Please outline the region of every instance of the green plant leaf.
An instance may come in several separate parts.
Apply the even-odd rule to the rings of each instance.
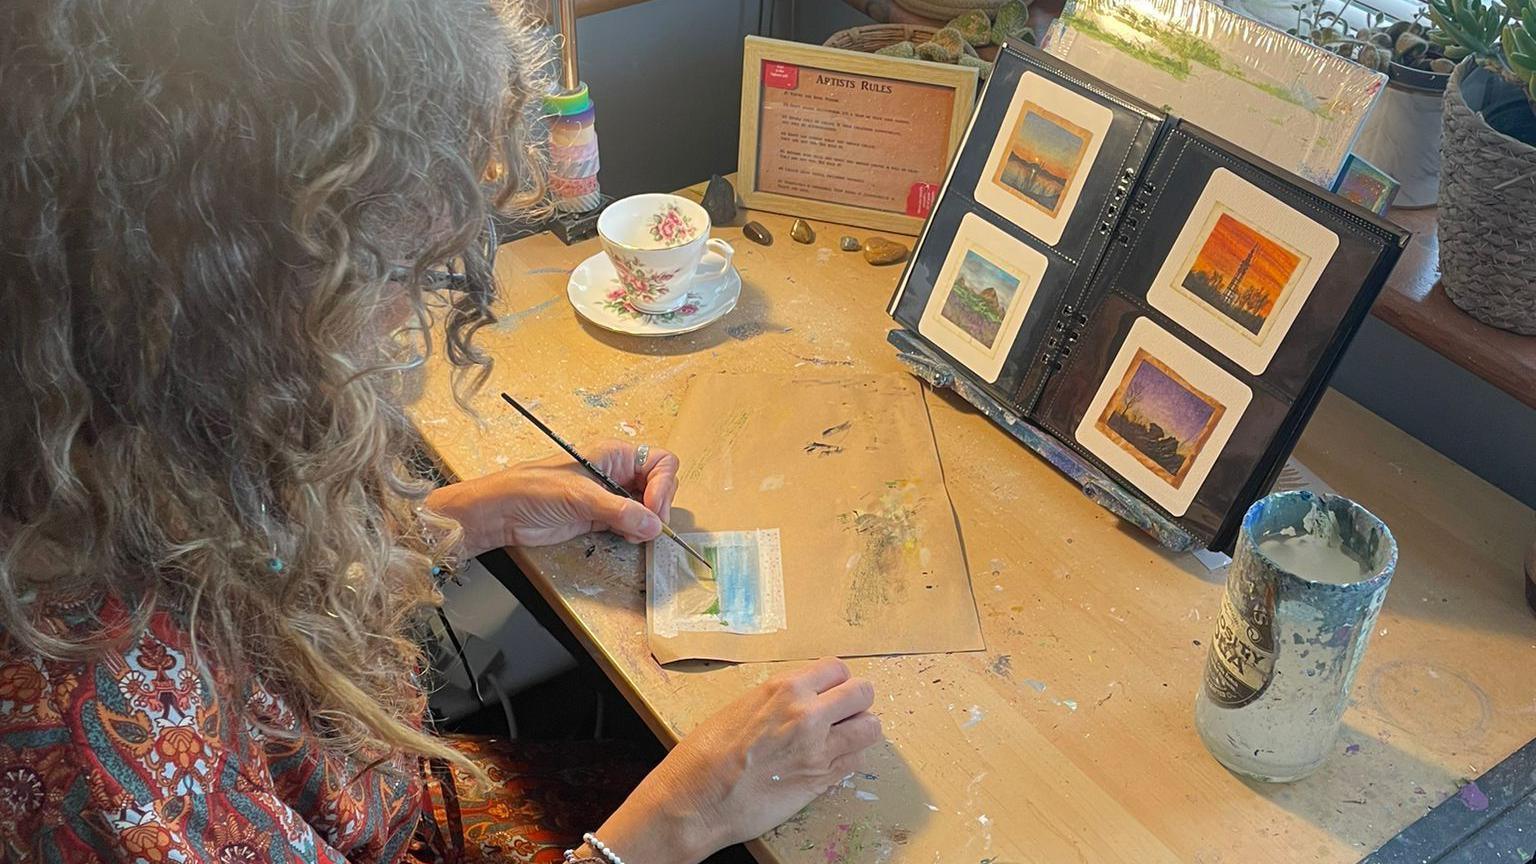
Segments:
[[[1505,28],[1505,33],[1512,33],[1516,51],[1518,53],[1536,57],[1536,40],[1523,28],[1510,26]],[[1506,47],[1506,54],[1512,53]]]

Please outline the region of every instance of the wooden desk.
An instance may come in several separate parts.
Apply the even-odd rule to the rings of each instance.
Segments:
[[[1217,608],[1219,580],[1189,556],[1170,556],[1081,496],[1067,480],[961,403],[931,394],[934,427],[964,535],[987,652],[855,660],[854,669],[874,679],[888,739],[859,776],[753,846],[762,861],[839,862],[1354,862],[1536,734],[1536,621],[1523,601],[1520,562],[1536,522],[1528,509],[1335,392],[1328,394],[1297,452],[1325,481],[1386,519],[1401,543],[1401,565],[1356,685],[1337,753],[1317,775],[1287,787],[1248,783],[1223,770],[1203,749],[1192,727],[1192,706]],[[598,244],[567,248],[546,234],[502,247],[500,321],[477,337],[498,358],[495,373],[474,404],[485,422],[479,426],[455,411],[442,365],[433,365],[413,417],[450,474],[473,477],[553,448],[495,398],[501,388],[533,401],[555,427],[574,436],[629,436],[662,444],[690,377],[723,371],[784,369],[900,370],[883,337],[890,324],[883,311],[898,274],[836,249],[839,227],[818,224],[814,247],[791,242],[786,218],[760,215],[778,240],[770,249],[743,240],[739,227],[716,230],[736,246],[745,286],[741,304],[727,319],[696,334],[659,341],[611,335],[582,324],[565,300],[566,273]],[[770,676],[774,665],[658,667],[645,647],[642,568],[638,550],[604,535],[543,550],[512,550],[518,563],[661,739],[670,744],[729,696]]]

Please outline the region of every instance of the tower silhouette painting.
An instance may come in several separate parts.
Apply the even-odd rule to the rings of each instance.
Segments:
[[[1180,284],[1183,289],[1253,336],[1261,334],[1265,324],[1280,305],[1304,257],[1226,211],[1220,209],[1216,219]]]

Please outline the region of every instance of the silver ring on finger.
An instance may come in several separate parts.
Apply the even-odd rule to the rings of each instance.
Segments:
[[[650,451],[650,446],[647,444],[641,444],[636,448],[635,457],[635,473],[642,473],[649,459]]]

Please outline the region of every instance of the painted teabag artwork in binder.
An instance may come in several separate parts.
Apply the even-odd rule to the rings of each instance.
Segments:
[[[1003,408],[1051,436],[1200,541],[1216,549],[1228,545],[1247,506],[1271,485],[1322,393],[1331,374],[1409,237],[1402,229],[1179,118],[1137,100],[1030,46],[1008,44],[1001,53],[942,192],[888,310],[896,320]]]
[[[758,375],[701,376],[691,384],[667,444],[683,461],[671,525],[714,566],[706,568],[665,537],[647,545],[647,625],[651,652],[663,663],[686,659],[745,661],[978,650],[984,647],[966,564],[920,385],[907,375]]]

